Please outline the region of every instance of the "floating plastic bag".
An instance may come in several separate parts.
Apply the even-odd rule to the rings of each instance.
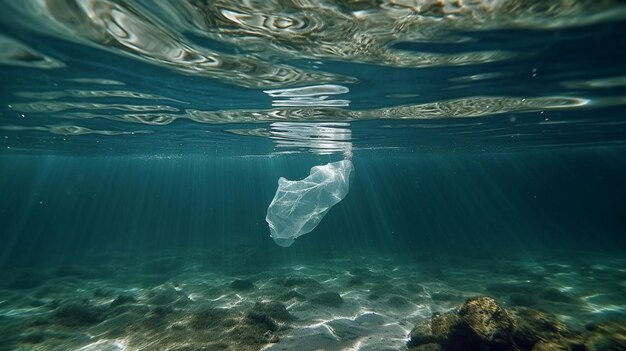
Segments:
[[[268,209],[266,218],[271,232],[271,236],[279,246],[287,247],[291,245],[297,237],[311,232],[320,222],[330,208],[342,200],[348,194],[350,183],[350,176],[353,170],[353,164],[349,159],[323,165],[312,167],[309,176],[299,181],[290,181],[282,177],[278,181],[278,189]]]

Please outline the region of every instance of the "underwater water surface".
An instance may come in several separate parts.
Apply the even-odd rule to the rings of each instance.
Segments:
[[[261,1],[139,0],[1,0],[0,10],[0,350],[142,351],[155,350],[410,350],[417,351],[626,350],[626,4],[622,1],[274,0]]]

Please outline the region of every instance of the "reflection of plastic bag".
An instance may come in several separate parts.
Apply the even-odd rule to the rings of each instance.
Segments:
[[[268,209],[266,219],[270,228],[271,236],[278,245],[285,247],[290,246],[296,238],[312,231],[319,223],[331,207],[342,200],[349,192],[350,178],[353,167],[351,160],[343,160],[311,168],[309,176],[299,181],[290,181],[282,177],[278,180],[278,189]]]

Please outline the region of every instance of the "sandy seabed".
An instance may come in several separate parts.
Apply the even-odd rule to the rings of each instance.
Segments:
[[[466,258],[450,254],[416,254],[415,259],[404,256],[354,255],[321,259],[285,260],[265,265],[253,254],[243,254],[225,261],[207,253],[144,257],[119,254],[56,264],[6,264],[0,272],[0,350],[61,350],[68,351],[175,350],[406,350],[411,331],[416,324],[430,318],[435,313],[449,313],[473,296],[490,296],[506,307],[524,306],[553,315],[571,330],[583,330],[593,323],[615,322],[626,326],[626,259],[618,255],[564,252],[559,254],[538,254],[514,259],[486,254]]]

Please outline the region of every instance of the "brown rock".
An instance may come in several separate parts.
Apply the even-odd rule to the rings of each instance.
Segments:
[[[482,344],[489,345],[492,350],[506,350],[511,343],[511,338],[513,327],[513,321],[505,309],[498,305],[494,299],[489,297],[478,297],[467,300],[458,313],[459,316],[468,323],[468,324],[480,338]]]
[[[451,314],[447,313],[445,314],[434,314],[431,323],[431,330],[436,339],[441,340],[445,339],[452,328],[452,326],[460,322],[460,318],[455,314]]]
[[[431,327],[431,320],[422,320],[417,323],[410,333],[410,338],[407,344],[409,348],[425,344],[436,342],[438,340],[433,335]]]
[[[579,333],[569,331],[552,315],[524,307],[516,307],[506,311],[494,299],[487,297],[476,297],[466,301],[456,313],[434,314],[430,321],[421,321],[412,329],[407,346],[413,351],[440,350],[453,351],[603,351],[626,350],[625,327],[613,326],[598,326],[592,327],[586,339]]]
[[[420,350],[427,345],[434,344],[448,351],[465,350],[469,350],[468,345],[474,345],[478,340],[477,336],[463,320],[455,314],[450,313],[442,314],[435,313],[431,319],[417,323],[411,332],[409,341],[406,345],[413,350]]]
[[[492,350],[508,350],[512,344],[513,321],[505,309],[498,305],[494,299],[489,297],[475,297],[467,300],[457,313],[471,328],[479,338],[482,348]]]
[[[453,323],[450,324],[447,330],[446,337],[441,343],[441,344],[446,351],[462,351],[483,350],[488,350],[488,348],[482,346],[481,341],[479,337],[466,321],[457,318]]]
[[[508,310],[509,314],[513,320],[514,327],[513,334],[513,340],[518,346],[524,350],[531,350],[539,340],[550,340],[562,338],[559,333],[565,329],[560,322],[554,316],[525,307],[515,307]]]

